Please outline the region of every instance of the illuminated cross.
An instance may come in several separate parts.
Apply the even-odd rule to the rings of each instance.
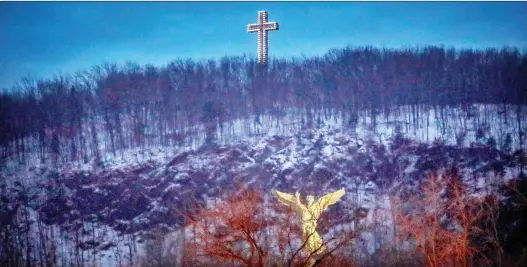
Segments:
[[[268,35],[267,31],[278,30],[280,25],[276,22],[268,22],[268,13],[265,11],[258,11],[258,24],[248,24],[248,32],[258,32],[258,63],[267,63],[268,49]]]

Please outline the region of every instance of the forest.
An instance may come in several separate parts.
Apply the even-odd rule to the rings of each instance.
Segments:
[[[268,266],[304,266],[309,262],[322,266],[523,266],[527,261],[527,237],[523,231],[527,224],[527,146],[527,52],[512,48],[476,50],[429,46],[420,48],[389,49],[370,47],[349,47],[330,50],[322,56],[271,59],[264,66],[248,55],[201,61],[178,59],[162,66],[106,63],[84,71],[43,79],[23,78],[12,88],[0,91],[0,265],[5,266]],[[317,255],[304,254],[301,234],[291,210],[279,206],[269,193],[273,189],[315,195],[345,187],[347,194],[320,219],[319,230],[328,249]]]
[[[213,139],[218,130],[223,134],[229,134],[226,125],[235,120],[254,114],[254,125],[258,124],[261,116],[268,115],[278,120],[293,109],[304,115],[306,125],[313,124],[320,113],[337,112],[346,119],[347,126],[354,128],[360,116],[372,117],[375,131],[378,115],[387,116],[401,107],[406,107],[405,113],[412,127],[419,127],[421,116],[433,109],[445,125],[447,107],[458,107],[468,116],[474,116],[474,104],[493,104],[500,110],[485,110],[484,115],[498,114],[504,124],[516,124],[516,132],[512,134],[519,147],[523,147],[525,136],[525,105],[527,101],[527,55],[515,49],[460,50],[432,46],[420,49],[395,50],[377,49],[372,47],[335,49],[321,57],[284,59],[271,59],[268,66],[263,67],[247,56],[222,58],[218,61],[196,62],[192,60],[176,60],[164,67],[140,66],[131,62],[121,66],[109,63],[67,76],[60,76],[47,80],[22,79],[14,89],[0,94],[0,126],[1,166],[10,157],[15,156],[23,163],[27,153],[38,152],[42,161],[50,154],[54,161],[87,160],[93,156],[99,158],[103,149],[115,154],[117,150],[152,145],[166,145],[189,140],[196,136],[189,132],[192,126],[204,125],[209,139]],[[481,118],[482,125],[488,119]]]

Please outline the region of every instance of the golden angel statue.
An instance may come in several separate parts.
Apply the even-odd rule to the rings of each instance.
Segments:
[[[307,206],[303,205],[300,199],[300,194],[296,192],[295,196],[275,190],[273,190],[273,193],[281,203],[292,208],[302,217],[302,229],[304,237],[304,242],[306,242],[306,249],[313,255],[318,254],[325,250],[325,246],[320,236],[316,231],[317,221],[323,211],[327,209],[331,205],[335,204],[345,193],[344,187],[339,190],[325,195],[314,202],[314,196],[310,195],[306,196]]]

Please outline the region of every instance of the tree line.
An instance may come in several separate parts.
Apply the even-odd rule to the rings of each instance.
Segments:
[[[11,90],[0,93],[0,162],[13,155],[24,163],[28,152],[38,153],[43,162],[49,154],[55,162],[100,158],[103,151],[115,152],[122,149],[152,145],[171,145],[194,137],[186,130],[195,125],[205,125],[208,141],[213,140],[216,132],[224,132],[224,122],[255,115],[255,126],[263,114],[280,118],[288,108],[297,108],[306,114],[307,126],[312,126],[316,112],[339,111],[346,115],[350,125],[355,124],[361,111],[366,111],[375,120],[379,113],[389,114],[399,106],[411,106],[412,117],[418,117],[423,106],[438,108],[453,106],[468,109],[472,103],[499,104],[507,124],[508,113],[516,113],[518,130],[519,140],[523,140],[522,108],[527,102],[527,56],[525,52],[512,48],[478,50],[447,48],[440,46],[429,46],[424,48],[382,49],[371,47],[351,47],[330,50],[323,56],[292,58],[271,58],[265,67],[246,55],[226,57],[216,60],[199,61],[178,59],[164,66],[140,65],[130,62],[120,66],[108,63],[69,75],[39,80],[24,77]]]

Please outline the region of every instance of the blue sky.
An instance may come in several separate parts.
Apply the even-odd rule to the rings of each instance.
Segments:
[[[9,88],[25,74],[37,78],[50,78],[57,73],[67,74],[86,69],[106,61],[120,63],[130,60],[142,64],[162,65],[177,58],[205,59],[244,54],[256,56],[256,34],[246,33],[246,24],[256,23],[258,10],[269,11],[269,20],[280,23],[280,30],[270,33],[269,57],[287,57],[305,55],[320,55],[332,48],[369,45],[392,48],[442,44],[460,48],[471,47],[478,48],[512,46],[527,50],[527,2],[304,2],[0,2],[0,88]]]

